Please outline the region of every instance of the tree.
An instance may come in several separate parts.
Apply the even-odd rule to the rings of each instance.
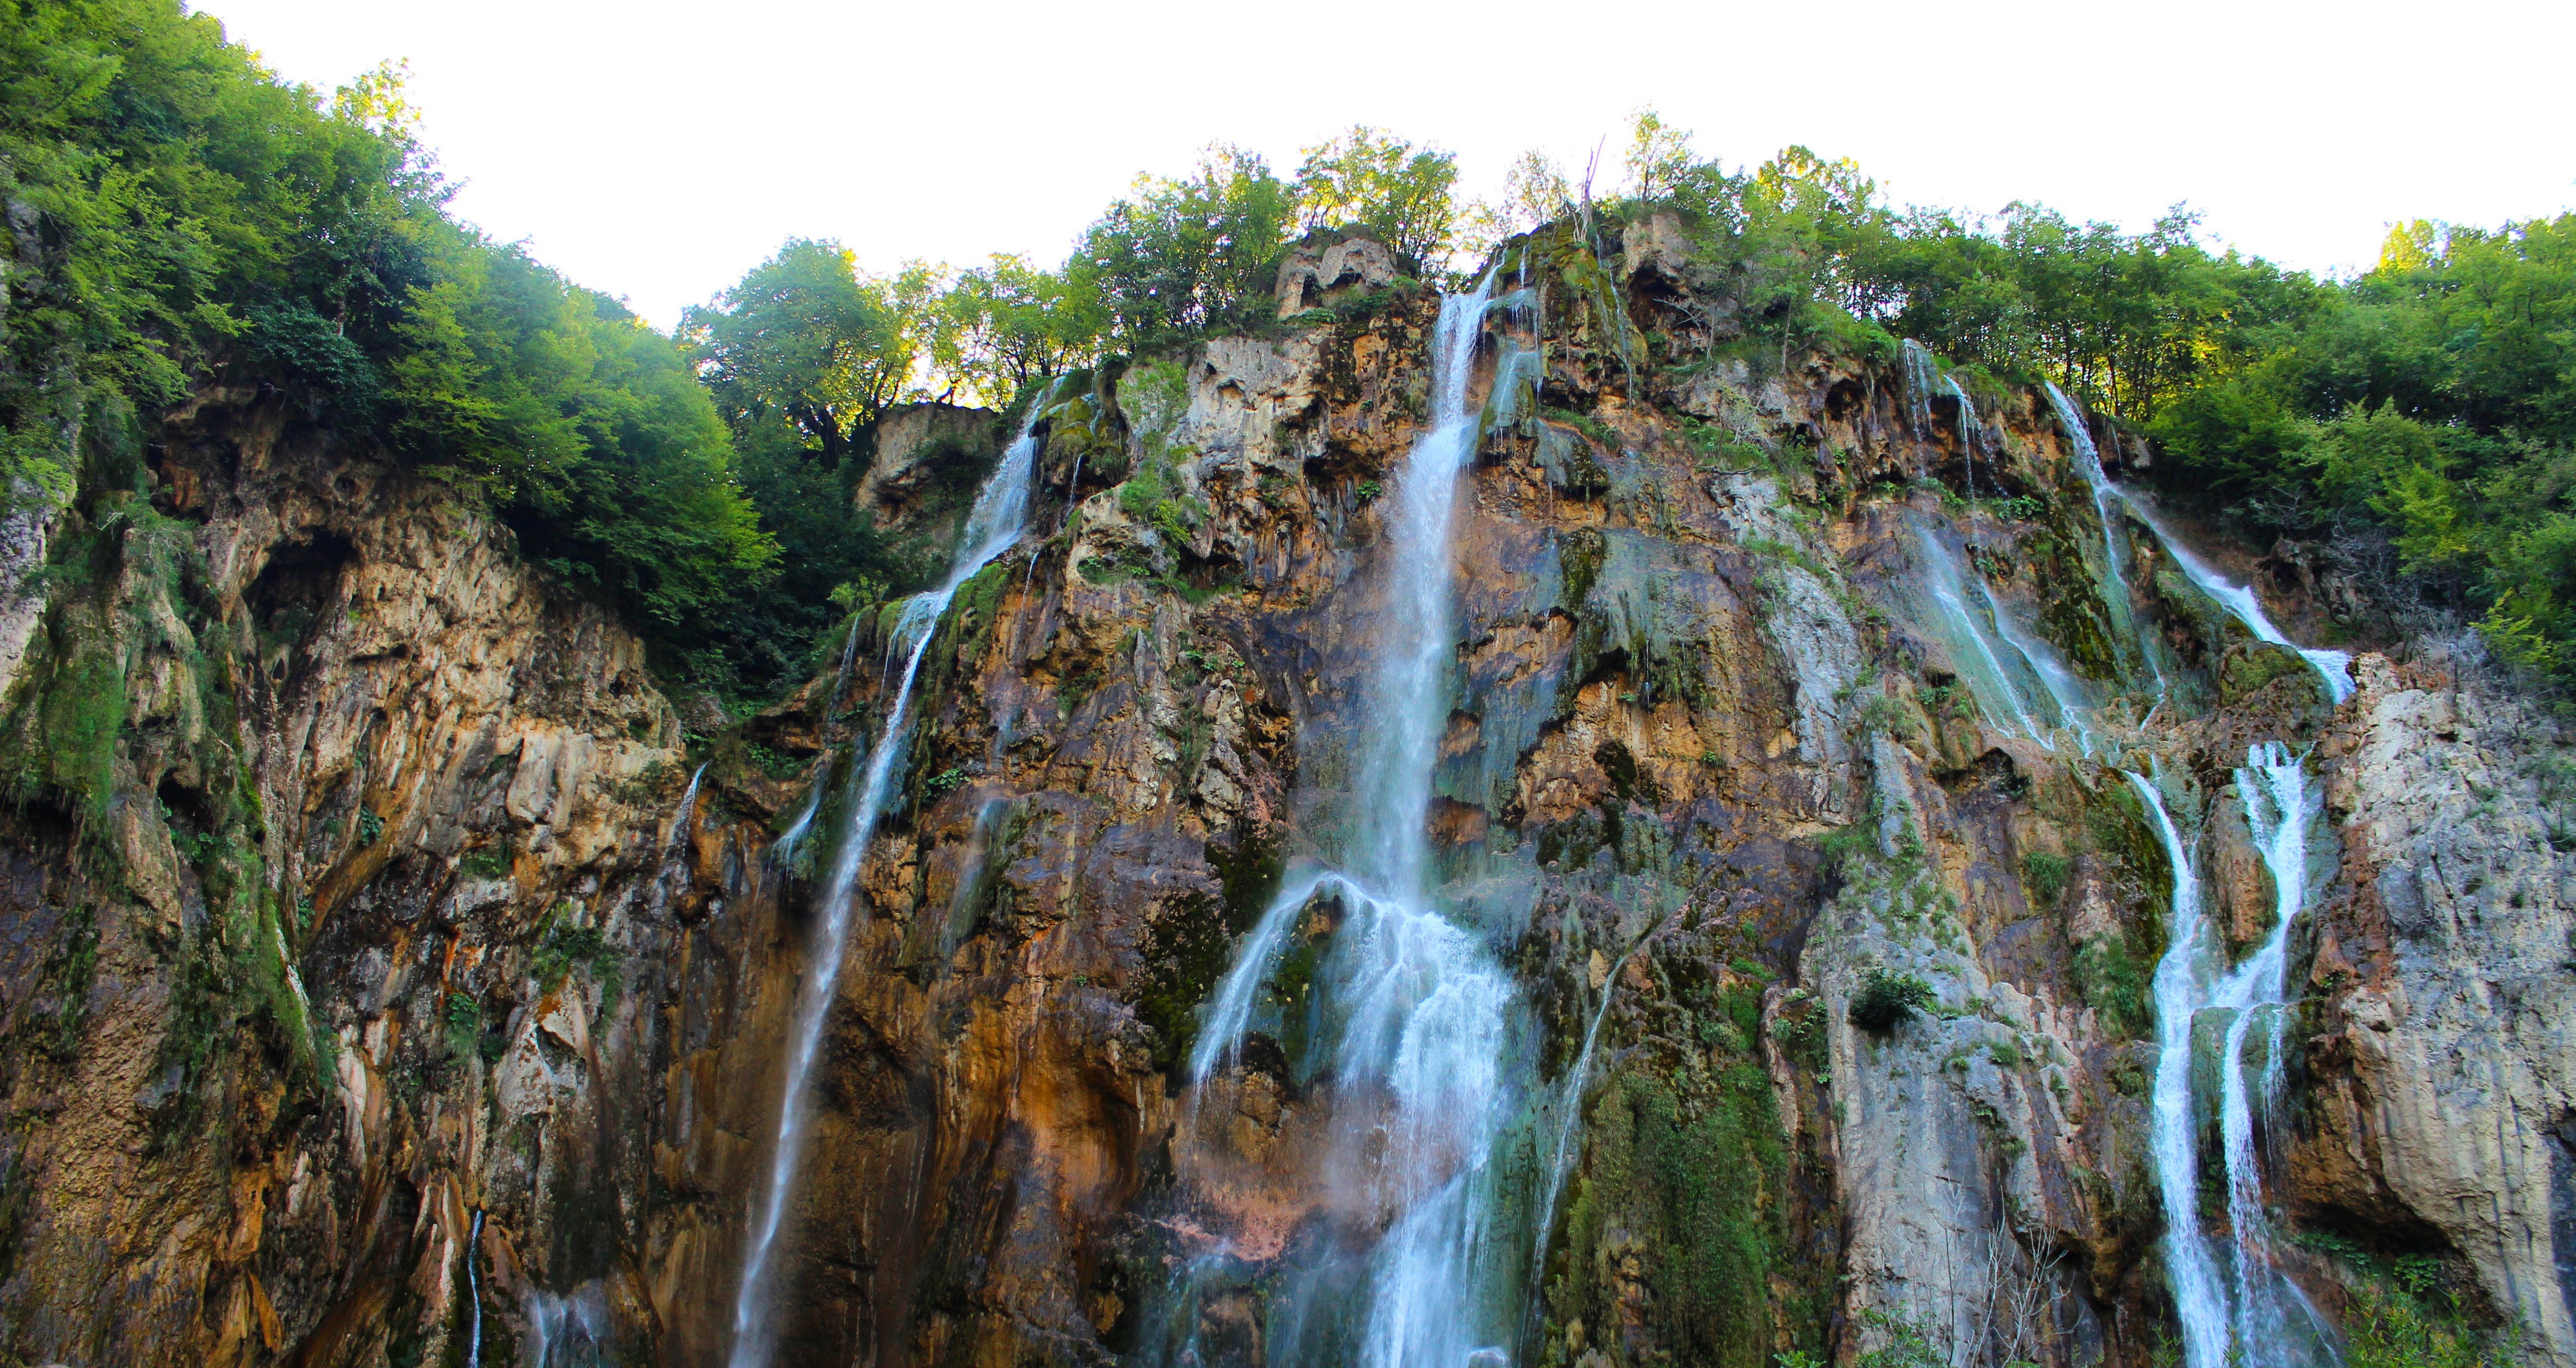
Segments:
[[[1427,263],[1445,254],[1458,216],[1452,193],[1456,177],[1454,155],[1381,134],[1363,124],[1328,142],[1306,148],[1294,187],[1304,228],[1350,228],[1384,243],[1400,254]]]
[[[1245,301],[1267,297],[1295,210],[1295,197],[1258,155],[1219,143],[1206,150],[1194,175],[1180,180],[1140,175],[1130,198],[1117,201],[1084,234],[1065,270],[1070,284],[1096,298],[1110,334],[1129,347],[1246,318]]]
[[[829,467],[840,467],[853,435],[906,393],[914,372],[916,336],[906,336],[906,304],[917,314],[930,286],[911,272],[893,285],[861,278],[852,253],[834,241],[794,238],[720,297],[716,308],[692,307],[683,316],[680,333],[721,407],[734,416],[771,411],[793,423]]]
[[[938,298],[939,330],[932,366],[969,399],[1006,408],[1023,388],[1093,359],[1106,321],[1104,303],[1088,282],[1033,267],[1017,255],[999,254],[985,267],[966,271]]]

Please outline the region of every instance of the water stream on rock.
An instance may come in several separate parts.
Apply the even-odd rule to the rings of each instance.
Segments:
[[[2153,978],[2160,1050],[2154,1086],[2151,1144],[2167,1216],[2165,1251],[2188,1368],[2287,1368],[2335,1361],[2330,1337],[2315,1309],[2275,1264],[2254,1129],[2277,1099],[2286,1008],[2288,943],[2311,886],[2308,840],[2323,811],[2323,794],[2298,757],[2278,742],[2256,743],[2234,775],[2254,843],[2275,885],[2274,919],[2261,944],[2231,968],[2224,933],[2204,917],[2198,871],[2156,785],[2135,772],[2127,776],[2150,811],[2171,863],[2174,885],[2169,944]],[[2226,1182],[2229,1234],[2223,1251],[2204,1228],[2199,1203],[2201,1129],[2213,1111],[2218,1123]],[[2248,1074],[2248,1041],[2259,1043],[2260,1059]]]
[[[1942,639],[1951,660],[1990,721],[1999,728],[2011,728],[2053,750],[2050,732],[2033,712],[2018,673],[2006,660],[2013,645],[1998,632],[1998,616],[1977,614],[1969,605],[1965,582],[1974,576],[1983,591],[1983,577],[1975,577],[1940,530],[1925,519],[1914,524],[1916,546],[1932,613],[1926,624]],[[1983,595],[1989,606],[1994,602],[1990,590]]]
[[[2142,627],[2126,576],[2131,550],[2120,519],[2113,514],[2121,495],[2106,474],[2088,424],[2073,403],[2053,381],[2043,384],[2051,406],[2069,440],[2074,464],[2087,485],[2102,529],[2105,568],[2110,590],[2104,596],[2118,640],[2137,649],[2153,678],[2159,699],[2169,692],[2159,643]]]
[[[482,1309],[477,1262],[486,1212],[478,1207],[473,1213],[465,1255],[465,1267],[468,1285],[469,1335],[465,1358],[465,1368],[480,1368],[480,1354],[482,1339]]]
[[[1518,1264],[1497,1230],[1494,1151],[1513,1110],[1502,1062],[1515,987],[1481,932],[1452,921],[1434,901],[1426,825],[1455,655],[1450,534],[1460,475],[1476,448],[1480,414],[1466,403],[1470,376],[1493,281],[1490,276],[1471,294],[1446,299],[1434,336],[1431,427],[1410,450],[1386,520],[1381,651],[1367,685],[1343,869],[1295,879],[1263,917],[1210,1001],[1191,1066],[1199,1083],[1234,1055],[1290,932],[1316,898],[1335,900],[1343,919],[1315,973],[1317,1028],[1308,1047],[1318,1073],[1332,1081],[1353,1204],[1391,1217],[1357,1290],[1355,1361],[1370,1368],[1502,1361],[1517,1318],[1496,1290],[1497,1275]]]
[[[776,1334],[767,1314],[776,1242],[785,1218],[811,1119],[810,1079],[836,990],[856,901],[858,876],[873,832],[891,794],[899,761],[907,749],[909,710],[918,670],[945,610],[963,584],[1018,541],[1026,525],[1035,468],[1034,422],[1044,405],[1032,404],[1030,416],[980,491],[965,524],[950,573],[939,587],[907,600],[890,635],[888,659],[902,659],[881,732],[862,767],[852,771],[842,836],[826,878],[808,973],[792,1017],[780,1119],[767,1183],[756,1190],[734,1323],[730,1368],[759,1368],[768,1362]]]
[[[2274,917],[2262,941],[2235,964],[2222,930],[2207,918],[2191,843],[2168,810],[2161,787],[2140,772],[2122,771],[2151,816],[2174,878],[2168,945],[2153,978],[2159,1053],[2153,1092],[2151,1148],[2168,1223],[2164,1258],[2182,1327],[2187,1368],[2310,1368],[2335,1361],[2332,1337],[2307,1297],[2279,1270],[2270,1238],[2257,1135],[2280,1091],[2289,941],[2313,883],[2309,842],[2324,809],[2321,789],[2287,747],[2274,740],[2252,746],[2234,776],[2251,836],[2275,887]],[[2020,625],[1937,523],[1914,522],[1927,622],[1991,722],[2047,743],[2036,692],[2054,706],[2056,725],[2073,731],[2091,755],[2090,694],[2044,639]],[[2224,582],[2105,477],[2070,403],[2051,389],[2105,523],[2105,548],[2115,569],[2111,598],[2126,599],[2126,583],[2115,576],[2124,554],[2110,516],[2115,499],[2133,508],[2197,585],[2264,640],[2296,649],[2273,627],[2250,591]],[[2199,1200],[2203,1132],[2215,1122],[2227,1196],[2227,1229],[2222,1239],[2206,1228]],[[2339,702],[2351,688],[2342,652],[2302,649]],[[2140,644],[2152,666],[2156,653],[2142,634]],[[1971,603],[1972,581],[1985,611]]]
[[[2296,651],[2316,669],[2326,684],[2332,701],[2339,706],[2354,689],[2348,652],[2295,646],[2271,621],[2251,588],[2234,584],[2189,551],[2147,504],[2123,494],[2124,498],[2195,585],[2238,620],[2260,640]]]

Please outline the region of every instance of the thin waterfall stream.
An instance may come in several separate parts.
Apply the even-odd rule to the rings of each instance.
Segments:
[[[800,1164],[812,1115],[811,1076],[835,994],[853,918],[860,870],[907,745],[910,703],[919,668],[947,607],[963,584],[1018,542],[1025,528],[1033,489],[1036,448],[1034,426],[1045,405],[1037,402],[971,506],[949,574],[940,586],[907,600],[890,635],[888,657],[902,659],[883,727],[864,765],[851,772],[844,830],[825,881],[808,972],[792,1016],[779,1123],[767,1182],[756,1190],[734,1321],[730,1368],[761,1368],[770,1358],[776,1332],[767,1315],[776,1247]]]

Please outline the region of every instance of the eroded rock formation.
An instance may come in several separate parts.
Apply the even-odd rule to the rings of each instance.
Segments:
[[[1462,484],[1453,558],[1460,636],[1431,824],[1447,904],[1511,966],[1527,1044],[1510,1062],[1529,1121],[1506,1145],[1529,1326],[1503,1353],[1526,1364],[1845,1362],[1911,1335],[1956,1364],[2154,1362],[2170,1325],[2147,1127],[2156,1038],[2144,980],[2163,950],[2173,871],[2122,769],[2156,772],[2197,835],[2209,906],[2239,946],[2268,929],[2274,900],[2229,777],[2257,740],[2314,748],[2340,852],[2295,945],[2288,1099],[2267,1128],[2282,1224],[2290,1273],[2333,1316],[2375,1253],[2428,1257],[2543,1362],[2576,1365],[2568,838],[2554,724],[2419,647],[2378,641],[2339,708],[2296,654],[2257,642],[2198,596],[2139,527],[2129,541],[2150,646],[2132,649],[2103,606],[2097,509],[2044,398],[2006,385],[1915,415],[1895,361],[1749,342],[1727,281],[1699,279],[1677,225],[1658,219],[1607,253],[1562,228],[1517,243],[1475,380],[1491,425]],[[145,519],[74,530],[90,580],[51,588],[11,694],[21,744],[80,733],[101,770],[9,815],[5,1184],[0,1346],[23,1362],[420,1363],[719,1362],[727,1350],[749,1195],[774,1137],[784,1025],[806,972],[813,882],[840,820],[850,749],[875,735],[888,605],[859,622],[854,668],[742,724],[688,736],[623,629],[517,560],[505,529],[249,394],[211,394],[164,424]],[[1371,243],[1327,242],[1290,258],[1276,328],[1101,368],[1050,392],[1032,537],[960,590],[925,660],[902,796],[869,852],[781,1270],[782,1363],[1269,1362],[1286,1269],[1393,1216],[1353,1199],[1350,1099],[1301,1064],[1308,974],[1337,923],[1312,909],[1238,1060],[1195,1087],[1185,1067],[1203,1003],[1284,875],[1337,839],[1377,627],[1381,494],[1423,420],[1435,299]],[[1937,540],[2088,681],[2088,727],[2018,725],[1980,695],[1926,594]],[[996,419],[922,408],[860,494],[889,523],[950,527]],[[62,702],[97,650],[123,653],[104,734]],[[1855,1025],[1854,999],[1903,978],[1927,996],[1884,1030]],[[820,784],[811,836],[772,844]],[[2175,662],[2160,703],[2136,650]]]

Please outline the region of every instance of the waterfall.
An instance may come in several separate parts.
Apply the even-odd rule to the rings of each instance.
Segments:
[[[2098,448],[2080,411],[2054,382],[2044,382],[2044,389],[2053,410],[2070,443],[2074,465],[2088,486],[2100,522],[2109,590],[2104,596],[2118,638],[2133,644],[2154,677],[2158,697],[2166,696],[2168,686],[2157,643],[2140,628],[2126,573],[2130,552],[2126,537],[2112,507],[2120,492],[2111,484],[2101,462]]]
[[[2149,506],[2122,491],[2123,501],[2142,519],[2194,584],[2262,641],[2294,650],[2311,664],[2325,682],[2331,701],[2339,706],[2354,690],[2349,654],[2338,650],[2297,647],[2272,623],[2251,587],[2235,585],[2190,552]]]
[[[1571,1142],[1580,1127],[1582,1102],[1599,1033],[1615,1000],[1619,975],[1647,938],[1641,937],[1610,968],[1602,983],[1602,996],[1590,1021],[1574,1065],[1565,1076],[1557,1109],[1550,1161],[1545,1172],[1544,1196],[1535,1211],[1531,1261],[1532,1277],[1536,1279],[1543,1264],[1546,1244],[1552,1232],[1554,1215],[1574,1154]],[[1532,1310],[1535,1315],[1537,1304],[1533,1298]]]
[[[528,1333],[522,1345],[523,1368],[594,1368],[614,1360],[616,1347],[603,1292],[594,1282],[561,1297],[532,1289],[527,1302]]]
[[[1449,921],[1433,900],[1426,825],[1457,637],[1451,609],[1450,531],[1460,474],[1476,448],[1481,416],[1465,400],[1492,285],[1490,274],[1471,294],[1446,299],[1434,336],[1431,425],[1411,449],[1392,502],[1384,553],[1382,649],[1366,688],[1344,868],[1310,873],[1287,887],[1261,920],[1209,1002],[1191,1065],[1199,1082],[1234,1052],[1252,1020],[1255,999],[1304,909],[1317,897],[1335,897],[1346,915],[1316,976],[1323,1025],[1315,1048],[1334,1083],[1353,1160],[1346,1170],[1364,1206],[1395,1214],[1367,1264],[1357,1358],[1367,1368],[1464,1364],[1510,1335],[1513,1320],[1493,1307],[1493,1151],[1511,1111],[1501,1055],[1515,987],[1478,932]]]
[[[1971,399],[1954,377],[1943,375],[1943,383],[1958,405],[1959,421],[1966,474],[1966,496],[1972,503],[1976,496],[1975,463],[1977,430],[1979,421]]]
[[[1025,526],[1032,490],[1036,447],[1034,427],[1043,405],[1031,405],[1030,416],[975,499],[949,574],[940,586],[906,601],[891,635],[887,659],[903,661],[882,729],[864,765],[851,774],[845,829],[825,883],[808,973],[791,1024],[781,1110],[768,1181],[754,1193],[750,1234],[735,1312],[730,1368],[762,1368],[775,1338],[765,1315],[773,1257],[812,1116],[809,1081],[835,994],[854,909],[858,874],[908,741],[908,710],[920,665],[950,600],[969,579],[1017,542]]]
[[[465,1368],[480,1368],[480,1351],[482,1339],[482,1309],[476,1260],[485,1219],[485,1210],[478,1208],[473,1212],[465,1256],[470,1309],[469,1336],[465,1359]]]
[[[798,814],[772,847],[773,856],[782,861],[791,859],[801,844],[820,808],[831,770],[829,755],[818,770]],[[865,614],[854,610],[832,688],[823,701],[827,719],[831,710],[836,707],[848,680]]]
[[[2049,644],[2020,625],[2010,614],[1981,575],[1977,582],[1997,632],[2042,685],[2058,715],[2060,726],[2075,732],[2084,756],[2092,756],[2092,734],[2087,720],[2093,704],[2083,683]]]
[[[2168,857],[2173,885],[2168,947],[2151,981],[2158,1026],[2158,1062],[2152,1090],[2151,1146],[2167,1221],[2164,1249],[2167,1271],[2182,1327],[2186,1368],[2229,1368],[2228,1299],[2198,1220],[2198,1139],[2190,1088],[2194,1014],[2205,985],[2201,896],[2196,865],[2156,786],[2139,773],[2125,774],[2151,813]]]
[[[2287,1005],[2287,945],[2310,887],[2309,840],[2323,810],[2323,794],[2298,758],[2277,741],[2253,745],[2234,777],[2258,851],[2275,883],[2274,921],[2261,944],[2239,964],[2226,968],[2226,946],[2202,916],[2197,874],[2155,787],[2137,774],[2128,776],[2148,804],[2173,864],[2175,884],[2171,940],[2154,978],[2160,1052],[2154,1091],[2154,1152],[2168,1220],[2167,1255],[2189,1368],[2274,1368],[2333,1361],[2332,1340],[2312,1305],[2275,1265],[2254,1128],[2278,1098]],[[2198,1203],[2200,1118],[2215,1103],[2226,1183],[2229,1232],[2223,1257],[2202,1227]],[[2216,1098],[2195,1095],[2194,1043],[2204,1017],[2219,1028]],[[2247,1044],[2259,1039],[2262,1058],[2249,1079]]]
[[[1982,622],[1966,603],[1963,566],[1947,541],[1929,524],[1917,522],[1914,532],[1934,610],[1932,628],[1944,638],[1954,664],[1994,726],[2017,726],[2022,733],[2054,750],[2054,744],[2031,710],[2005,659],[1991,626],[2000,621],[2000,614]]]
[[[1901,361],[1904,383],[1904,402],[1909,429],[1919,438],[1932,423],[1930,400],[1946,379],[1928,350],[1916,339],[1906,338],[1901,343]]]
[[[702,763],[693,772],[676,807],[672,825],[665,843],[666,849],[677,847],[687,836],[690,831],[696,797],[707,765]]]

